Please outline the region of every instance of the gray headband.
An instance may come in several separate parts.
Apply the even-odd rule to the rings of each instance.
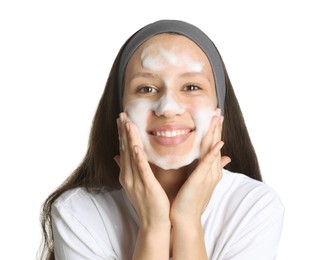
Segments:
[[[225,76],[222,61],[218,52],[215,46],[205,33],[195,26],[186,22],[175,20],[161,20],[147,25],[134,34],[126,45],[122,52],[119,65],[118,76],[118,87],[120,103],[122,99],[124,86],[123,85],[124,73],[129,60],[138,47],[148,39],[158,34],[165,33],[177,33],[190,39],[200,47],[206,55],[211,65],[215,81],[218,102],[218,106],[221,110],[222,115],[224,115],[224,102],[226,89],[225,84]]]

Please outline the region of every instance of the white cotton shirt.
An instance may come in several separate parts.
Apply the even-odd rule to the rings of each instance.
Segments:
[[[223,170],[223,175],[214,192],[201,218],[208,259],[213,260],[262,260],[275,259],[282,228],[284,208],[277,194],[266,184],[252,179],[244,175]],[[86,260],[90,259],[117,260],[131,260],[138,230],[139,222],[136,212],[130,203],[123,189],[110,192],[90,193],[83,188],[76,188],[63,193],[54,203],[52,209],[52,218],[54,242],[55,258],[59,260]]]

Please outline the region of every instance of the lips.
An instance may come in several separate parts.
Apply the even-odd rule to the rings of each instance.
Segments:
[[[194,130],[190,128],[177,126],[165,126],[158,128],[154,129],[151,131],[149,131],[150,136],[152,140],[160,145],[165,146],[173,146],[178,145],[182,143],[188,139],[188,138]]]

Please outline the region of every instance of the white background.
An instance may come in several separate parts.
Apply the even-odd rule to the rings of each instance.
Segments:
[[[278,260],[314,259],[313,244],[313,228],[314,212],[312,208],[314,196],[313,179],[313,104],[313,27],[314,23],[313,8],[310,0],[280,1],[273,0],[255,1],[250,0],[184,1],[159,0],[151,1],[80,1],[55,0],[51,1],[8,1],[0,2],[0,171],[1,175],[0,204],[0,236],[1,242],[0,259],[34,259],[40,242],[39,211],[43,201],[76,167],[85,153],[92,119],[114,58],[120,47],[131,34],[147,23],[164,18],[185,20],[198,26],[210,36],[222,54],[241,106],[259,158],[265,182],[272,186],[279,194],[286,208],[285,222],[278,256]]]

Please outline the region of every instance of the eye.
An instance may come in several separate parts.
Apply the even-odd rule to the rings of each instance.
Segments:
[[[195,91],[200,90],[200,87],[196,85],[192,84],[185,86],[184,89],[186,91]]]
[[[156,88],[149,86],[143,86],[138,89],[138,93],[154,93],[158,92]]]

